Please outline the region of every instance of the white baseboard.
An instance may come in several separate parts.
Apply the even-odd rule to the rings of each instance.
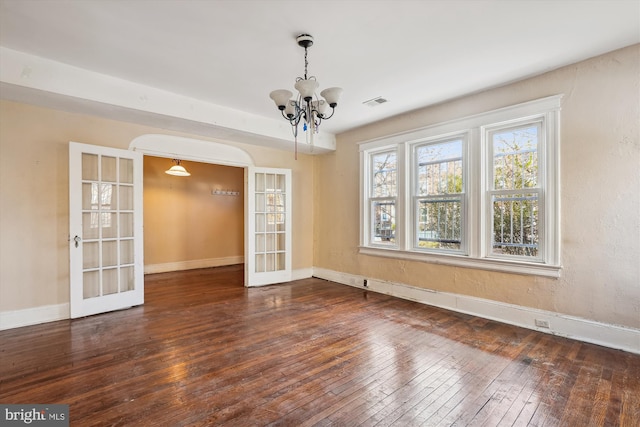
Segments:
[[[69,303],[41,306],[32,308],[17,310],[0,312],[0,330],[4,330],[43,323],[67,319],[70,319]]]
[[[414,287],[399,283],[383,281],[361,276],[320,268],[292,270],[292,281],[314,276],[342,284],[360,288],[451,310],[543,332],[630,352],[640,354],[640,330],[636,329],[603,323],[568,315],[484,299]],[[69,303],[64,303],[17,310],[0,312],[0,330],[3,330],[61,320],[69,318]],[[242,263],[243,260],[224,258],[228,264],[221,264],[191,267],[190,268],[201,268]],[[184,263],[159,264],[158,266],[171,266],[170,272],[189,268],[175,268],[179,264],[184,267]],[[536,321],[548,322],[549,328],[536,326]],[[365,277],[368,281],[368,286],[364,288],[363,283]]]
[[[462,295],[419,288],[399,283],[378,280],[367,277],[338,272],[321,268],[313,268],[314,277],[414,301],[425,304],[518,326],[539,331],[638,354],[640,354],[640,330],[631,328],[598,322],[573,316],[495,301]],[[549,327],[543,327],[537,326],[536,321],[546,323]],[[363,280],[367,279],[367,288],[363,284]]]
[[[313,268],[308,268],[304,269],[292,270],[292,281],[295,280],[299,280],[313,277]]]
[[[215,267],[222,266],[240,264],[244,263],[244,256],[235,256],[229,257],[204,259],[155,264],[144,265],[144,274],[164,273],[165,272],[188,270],[194,269]]]

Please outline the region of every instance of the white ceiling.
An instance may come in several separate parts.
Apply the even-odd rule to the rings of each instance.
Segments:
[[[296,44],[295,36],[303,32],[313,35],[316,43],[309,50],[309,74],[317,76],[321,88],[343,86],[344,94],[335,116],[322,124],[322,131],[335,134],[391,116],[525,78],[613,50],[640,42],[640,0],[318,0],[0,0],[0,43],[3,47],[182,95],[245,113],[283,121],[268,94],[273,89],[285,88],[293,91],[294,79],[304,73],[303,49]],[[380,95],[390,102],[371,108],[362,103]]]

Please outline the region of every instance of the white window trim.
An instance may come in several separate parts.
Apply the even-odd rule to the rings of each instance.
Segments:
[[[461,238],[461,248],[457,250],[421,249],[414,247],[415,243],[417,217],[409,217],[410,224],[407,228],[407,238],[411,245],[411,250],[418,253],[439,254],[450,254],[467,256],[469,253],[466,237],[469,229],[469,223],[467,219],[469,209],[467,200],[469,193],[467,189],[468,183],[468,168],[469,164],[468,160],[469,132],[465,131],[442,135],[432,138],[428,138],[408,144],[411,155],[409,160],[411,164],[409,168],[410,176],[410,192],[408,196],[411,200],[407,204],[411,209],[409,213],[413,212],[415,214],[415,205],[417,178],[414,166],[416,148],[424,144],[444,142],[449,140],[458,139],[462,140],[462,150],[463,186],[461,201],[465,219],[461,225],[462,229]]]
[[[559,117],[562,95],[556,95],[471,116],[360,143],[360,243],[359,252],[362,254],[472,268],[560,278],[560,176],[559,172],[560,158],[559,142],[560,132]],[[488,188],[488,154],[486,136],[489,130],[536,119],[544,119],[545,141],[540,146],[539,157],[544,158],[539,172],[542,181],[544,226],[542,231],[543,251],[540,261],[533,262],[489,256],[490,224],[486,195],[483,190]],[[412,181],[411,172],[407,166],[407,153],[411,153],[414,146],[427,140],[445,138],[449,135],[459,135],[467,133],[465,156],[469,157],[465,167],[466,178],[465,189],[467,193],[465,230],[467,234],[465,254],[418,251],[412,249],[412,238],[411,191]],[[369,161],[371,153],[397,149],[398,167],[398,202],[396,208],[396,247],[385,247],[373,246],[369,241],[369,229],[370,225],[368,201],[370,168]]]

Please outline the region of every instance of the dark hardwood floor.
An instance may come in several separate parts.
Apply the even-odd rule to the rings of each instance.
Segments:
[[[71,426],[264,426],[389,426],[640,426],[640,356],[549,335],[315,279],[307,279],[275,286],[247,289],[242,286],[242,265],[146,276],[146,305],[126,310],[75,320],[67,320],[0,332],[0,403],[69,403]]]

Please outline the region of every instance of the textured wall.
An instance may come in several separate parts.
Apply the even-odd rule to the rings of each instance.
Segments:
[[[543,75],[476,94],[436,106],[412,112],[339,135],[337,151],[316,161],[316,213],[315,234],[318,244],[315,249],[314,265],[323,268],[431,289],[467,295],[572,315],[607,323],[640,328],[640,44],[549,72]],[[357,143],[556,94],[563,94],[561,118],[561,248],[562,278],[553,279],[359,255],[359,180]],[[430,90],[426,81],[423,90]]]
[[[205,138],[122,122],[10,102],[2,101],[0,105],[0,311],[17,310],[69,302],[69,224],[68,141],[127,149],[134,138],[146,134],[162,134],[183,136],[198,139]],[[285,168],[292,169],[293,185],[293,244],[292,269],[308,269],[312,267],[313,246],[313,157],[301,154],[294,160],[293,149],[289,152],[254,146],[235,144],[250,154],[257,166]]]

